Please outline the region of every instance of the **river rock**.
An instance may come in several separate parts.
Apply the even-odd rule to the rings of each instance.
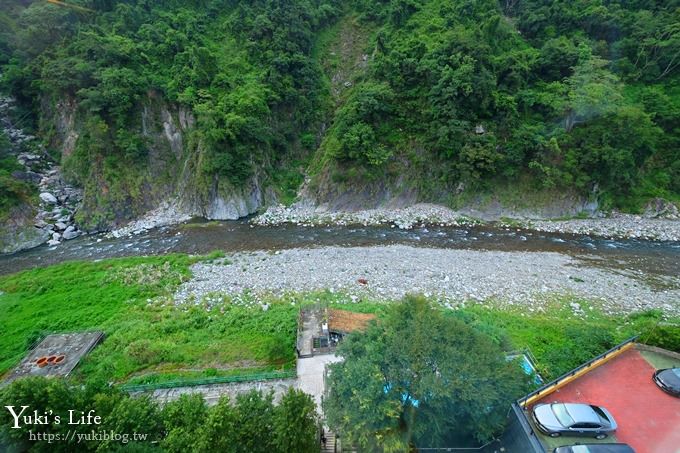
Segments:
[[[56,229],[60,231],[66,230],[67,226],[65,223],[61,222],[56,222],[55,225]]]
[[[69,240],[79,236],[80,232],[72,225],[69,225],[63,233],[63,237],[65,240]]]
[[[55,204],[59,201],[57,199],[55,196],[48,192],[44,192],[39,194],[40,199],[46,203]]]
[[[21,181],[29,182],[32,183],[37,184],[41,181],[41,176],[37,173],[30,171],[21,171],[17,170],[12,172],[12,177]]]
[[[62,235],[60,233],[56,232],[55,231],[52,235],[52,240],[59,241],[61,239]]]
[[[60,245],[60,241],[52,239],[51,239],[46,243],[50,246]]]

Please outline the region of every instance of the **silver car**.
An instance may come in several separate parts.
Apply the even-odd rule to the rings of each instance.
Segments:
[[[533,420],[540,431],[552,437],[558,437],[562,435],[595,437],[597,439],[603,439],[616,430],[617,425],[612,415],[604,408],[592,405],[572,403],[553,403],[535,405],[532,412]]]

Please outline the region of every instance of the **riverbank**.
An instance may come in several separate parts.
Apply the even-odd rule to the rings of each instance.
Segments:
[[[608,218],[586,219],[552,220],[536,220],[519,222],[523,227],[537,231],[553,233],[563,233],[623,239],[640,239],[660,241],[680,241],[680,220],[649,218],[640,215],[616,214]]]
[[[468,226],[488,223],[545,232],[582,235],[622,239],[640,239],[660,241],[680,241],[680,220],[667,218],[656,218],[637,215],[615,214],[610,217],[560,220],[541,219],[537,220],[527,219],[503,219],[496,222],[488,222],[465,216],[454,210],[438,205],[421,203],[406,208],[396,209],[377,209],[339,212],[321,211],[314,208],[295,205],[290,207],[274,206],[251,220],[252,224],[260,226],[274,226],[293,224],[302,226],[353,225],[373,226],[390,224],[399,229],[409,229],[419,226],[437,225],[442,226]]]
[[[614,239],[638,239],[675,242],[680,241],[680,220],[675,219],[623,214],[617,214],[604,218],[570,219],[566,220],[534,219],[504,219],[490,222],[466,216],[454,210],[439,205],[420,203],[406,208],[388,209],[376,209],[353,211],[323,211],[314,207],[297,205],[287,207],[282,205],[272,206],[262,213],[253,217],[249,221],[252,226],[270,227],[293,225],[306,227],[343,226],[389,226],[402,230],[407,230],[427,226],[452,227],[466,227],[484,225],[518,228],[549,233],[573,234]],[[122,227],[106,233],[107,237],[113,238],[132,237],[158,228],[172,226],[191,221],[191,216],[179,208],[176,202],[166,202],[138,219],[133,221]]]
[[[40,326],[40,333],[100,330],[106,333],[104,341],[94,349],[68,377],[76,382],[110,382],[134,385],[248,375],[293,369],[299,307],[320,304],[379,316],[390,303],[400,303],[388,295],[417,291],[430,294],[428,301],[443,308],[448,316],[456,316],[490,334],[510,350],[530,348],[538,360],[544,377],[555,377],[626,338],[639,334],[651,344],[678,351],[674,335],[680,318],[662,318],[659,311],[639,314],[634,309],[638,297],[648,297],[651,291],[632,278],[617,278],[607,271],[583,270],[577,260],[570,260],[553,253],[459,253],[399,246],[346,249],[362,263],[348,261],[340,248],[296,249],[277,254],[249,253],[195,257],[172,255],[66,263],[0,277],[0,304],[7,333],[0,336],[0,378],[21,361],[38,334],[35,326]],[[623,303],[607,309],[609,301],[551,292],[572,284],[572,293],[591,294],[600,285]],[[664,297],[677,300],[677,290],[662,292],[650,305],[661,306]],[[460,291],[461,299],[446,299],[435,292],[439,286],[451,294]],[[234,289],[204,286],[211,281],[230,282]],[[204,299],[196,305],[186,290],[192,289],[195,296],[203,289]],[[364,251],[382,259],[382,267],[367,259]],[[546,275],[534,272],[539,266],[546,267]],[[485,266],[490,279],[479,277]],[[503,294],[516,295],[505,300]],[[325,285],[319,291],[307,291]]]
[[[665,288],[655,288],[648,283],[645,274],[593,266],[576,258],[553,252],[515,252],[439,249],[393,245],[368,247],[329,247],[310,249],[293,249],[274,252],[255,252],[231,254],[226,262],[196,264],[192,268],[192,279],[182,284],[175,295],[176,303],[183,304],[219,302],[225,293],[238,300],[240,295],[260,297],[278,296],[291,292],[329,291],[347,294],[350,300],[396,300],[409,293],[419,293],[436,298],[446,307],[453,308],[467,304],[499,307],[516,306],[526,308],[527,314],[544,312],[557,296],[562,297],[574,313],[586,315],[594,304],[606,314],[620,314],[658,308],[669,315],[680,315],[680,277],[667,277]]]

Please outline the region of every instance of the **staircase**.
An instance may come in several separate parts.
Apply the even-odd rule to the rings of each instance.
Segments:
[[[325,444],[321,441],[321,447],[320,451],[323,453],[336,453],[336,438],[335,434],[329,431],[325,431],[324,433],[326,441]]]

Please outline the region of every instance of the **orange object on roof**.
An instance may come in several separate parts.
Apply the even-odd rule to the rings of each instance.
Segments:
[[[365,330],[369,322],[375,318],[374,314],[357,313],[344,310],[334,309],[328,309],[328,325],[331,332],[345,333],[350,333],[358,330],[361,331]]]

